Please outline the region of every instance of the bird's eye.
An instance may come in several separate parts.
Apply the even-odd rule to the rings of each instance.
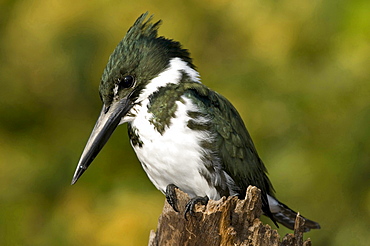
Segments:
[[[121,88],[129,88],[133,86],[135,81],[134,77],[130,75],[123,77],[118,79],[118,83]]]

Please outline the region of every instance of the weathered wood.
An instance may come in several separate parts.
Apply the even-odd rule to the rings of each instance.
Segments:
[[[163,211],[159,218],[157,232],[151,231],[148,246],[166,246],[185,245],[189,246],[196,245],[215,245],[266,246],[310,246],[311,242],[309,239],[303,242],[303,229],[304,219],[298,215],[296,221],[294,234],[287,234],[280,243],[280,236],[277,231],[273,229],[268,225],[264,225],[259,219],[262,214],[260,192],[258,188],[251,186],[247,190],[245,200],[240,200],[236,197],[224,197],[217,201],[210,200],[206,206],[200,205],[196,205],[195,212],[195,216],[188,215],[186,220],[184,216],[184,208],[189,199],[188,195],[177,189],[176,191],[178,202],[179,213],[175,212],[171,206],[166,202],[164,206]]]

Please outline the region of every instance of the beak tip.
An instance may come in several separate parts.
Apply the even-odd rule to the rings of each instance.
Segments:
[[[75,184],[82,174],[85,172],[86,168],[82,167],[83,166],[78,166],[76,170],[72,180],[71,185]]]

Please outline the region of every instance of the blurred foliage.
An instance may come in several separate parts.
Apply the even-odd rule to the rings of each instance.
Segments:
[[[137,17],[147,10],[164,21],[159,34],[179,41],[191,51],[204,83],[229,98],[241,113],[260,153],[268,168],[278,196],[281,200],[310,218],[320,222],[322,229],[307,234],[316,245],[367,245],[366,238],[370,224],[370,153],[370,2],[365,0],[293,1],[220,0],[132,1],[106,0],[1,1],[0,16],[0,190],[0,245],[146,245],[150,230],[155,228],[165,197],[149,182],[129,144],[125,125],[119,128],[87,172],[75,186],[69,185],[79,157],[100,110],[101,104],[98,94],[98,85],[102,71],[111,52]],[[280,234],[289,231],[281,227]]]

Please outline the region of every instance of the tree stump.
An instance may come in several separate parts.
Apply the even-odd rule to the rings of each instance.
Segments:
[[[207,206],[201,205],[196,205],[194,216],[188,214],[186,220],[184,216],[184,208],[189,199],[188,195],[180,190],[176,189],[176,193],[178,201],[178,208],[181,212],[175,212],[171,206],[166,202],[164,206],[163,211],[159,218],[157,232],[151,231],[148,246],[173,246],[177,245],[181,246],[216,245],[229,246],[227,245],[254,246],[311,246],[310,238],[303,242],[303,229],[304,219],[298,215],[295,224],[294,234],[287,234],[280,243],[280,236],[276,230],[272,229],[269,225],[265,225],[258,219],[262,214],[262,208],[260,190],[253,186],[249,186],[247,190],[245,199],[241,200],[236,197],[224,197],[217,201],[209,200]]]

